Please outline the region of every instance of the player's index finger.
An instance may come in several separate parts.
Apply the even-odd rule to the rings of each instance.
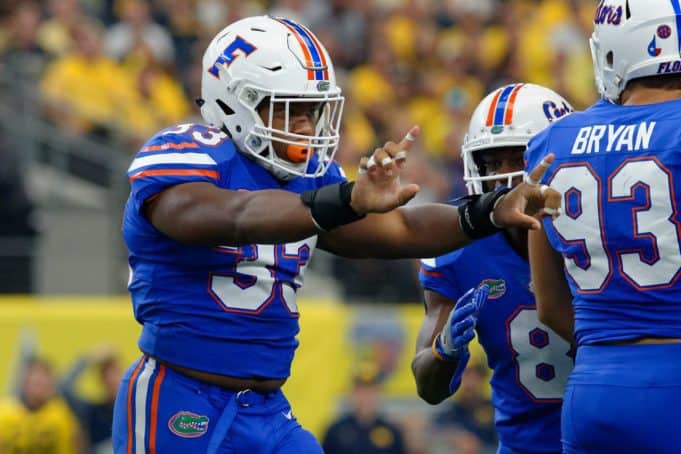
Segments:
[[[413,145],[420,133],[420,126],[413,126],[407,133],[401,141],[399,145],[401,149],[409,151]]]
[[[555,156],[552,152],[542,159],[542,161],[533,169],[532,169],[529,175],[529,180],[532,182],[539,182],[548,168],[553,162],[555,158]]]

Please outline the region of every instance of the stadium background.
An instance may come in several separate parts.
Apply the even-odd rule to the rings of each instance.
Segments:
[[[126,363],[136,358],[135,340],[139,329],[132,316],[125,292],[127,269],[120,234],[120,216],[128,188],[124,173],[137,146],[157,130],[174,123],[197,121],[199,114],[192,101],[199,93],[201,55],[208,41],[224,25],[243,16],[261,13],[287,16],[308,25],[326,45],[336,65],[337,76],[347,98],[342,143],[337,158],[352,179],[359,158],[387,140],[398,138],[413,124],[420,124],[424,133],[407,169],[407,178],[422,185],[422,192],[415,202],[444,201],[464,193],[459,149],[471,111],[486,92],[506,83],[521,81],[543,84],[560,92],[579,109],[595,101],[588,41],[595,0],[294,0],[268,1],[196,0],[4,0],[0,6],[0,214],[0,292],[18,295],[0,298],[0,389],[7,394],[13,389],[17,365],[27,350],[36,350],[62,370],[81,353],[102,341],[115,345]],[[302,294],[301,344],[287,390],[299,419],[318,436],[345,405],[351,379],[359,364],[371,363],[387,374],[385,393],[389,412],[404,421],[417,415],[423,424],[409,423],[416,434],[434,410],[417,400],[409,364],[422,311],[416,279],[416,262],[344,261],[320,252],[310,266]],[[423,435],[411,434],[414,452],[429,452]],[[94,378],[86,377],[81,386],[86,395],[98,396]]]

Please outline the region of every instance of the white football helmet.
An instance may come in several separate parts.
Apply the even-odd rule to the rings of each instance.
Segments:
[[[674,73],[681,74],[681,37],[681,8],[677,0],[601,0],[597,7],[594,22],[594,31],[590,40],[596,83],[598,90],[602,97],[614,103],[618,102],[621,94],[630,80],[637,78]]]
[[[209,45],[203,57],[202,96],[201,112],[205,121],[229,134],[239,151],[250,156],[281,180],[287,180],[297,176],[316,177],[323,175],[331,164],[339,143],[339,134],[344,100],[336,81],[333,64],[324,46],[307,28],[288,19],[259,16],[239,20],[220,31]],[[313,136],[289,133],[289,114],[292,103],[315,103],[316,130]],[[272,145],[276,141],[294,150],[299,158],[293,161],[278,157]],[[273,112],[277,106],[286,112],[284,129],[274,129],[273,124]],[[269,120],[263,123],[258,111],[263,101],[269,102]]]
[[[469,194],[482,194],[485,190],[482,182],[507,178],[507,187],[511,187],[513,178],[524,175],[524,170],[490,176],[485,175],[479,164],[479,151],[507,147],[526,147],[531,138],[554,121],[573,111],[572,106],[562,97],[550,89],[534,84],[512,84],[500,88],[486,96],[476,108],[470,121],[468,132],[464,138],[461,152],[464,166],[464,179]]]

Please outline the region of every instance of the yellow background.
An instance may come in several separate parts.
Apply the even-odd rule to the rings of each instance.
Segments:
[[[22,348],[30,348],[34,343],[37,353],[48,358],[60,373],[64,373],[73,361],[96,346],[105,343],[113,345],[122,357],[126,367],[141,355],[135,345],[141,328],[134,319],[129,299],[122,297],[64,297],[52,298],[2,297],[0,301],[0,387],[5,393],[10,392]],[[367,317],[366,313],[356,307],[340,305],[331,301],[313,301],[304,299],[298,302],[302,312],[301,319],[300,345],[293,364],[292,375],[284,389],[292,405],[294,413],[301,423],[319,438],[334,417],[339,403],[348,389],[359,354],[351,333],[352,324],[357,322],[357,317]],[[422,304],[403,306],[375,306],[369,310],[369,316],[390,319],[401,328],[404,336],[396,367],[386,383],[385,391],[390,396],[416,399],[416,390],[410,368],[416,335],[423,316]],[[86,374],[81,384],[82,393],[97,398],[98,391],[93,374]]]

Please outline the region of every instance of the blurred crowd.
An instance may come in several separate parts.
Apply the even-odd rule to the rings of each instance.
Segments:
[[[225,25],[244,16],[264,13],[292,18],[310,27],[327,47],[335,63],[339,82],[347,97],[342,146],[338,158],[352,178],[358,159],[386,140],[399,139],[412,123],[422,125],[422,156],[413,160],[410,178],[425,185],[422,198],[440,200],[463,193],[459,149],[471,111],[487,91],[514,81],[535,82],[555,89],[579,108],[593,102],[594,94],[587,38],[595,1],[589,0],[275,0],[6,0],[0,8],[0,58],[4,70],[36,86],[46,116],[71,133],[124,138],[131,152],[156,131],[169,125],[199,118],[193,102],[200,92],[201,58],[208,41]]]
[[[16,372],[16,386],[12,393],[0,397],[0,424],[3,429],[0,433],[0,452],[8,454],[31,453],[56,454],[103,454],[112,452],[111,431],[113,416],[113,405],[123,372],[117,353],[108,345],[100,345],[76,360],[62,377],[58,375],[49,359],[32,353],[25,354]],[[100,396],[86,397],[79,391],[79,382],[86,372],[90,372],[94,375]]]

